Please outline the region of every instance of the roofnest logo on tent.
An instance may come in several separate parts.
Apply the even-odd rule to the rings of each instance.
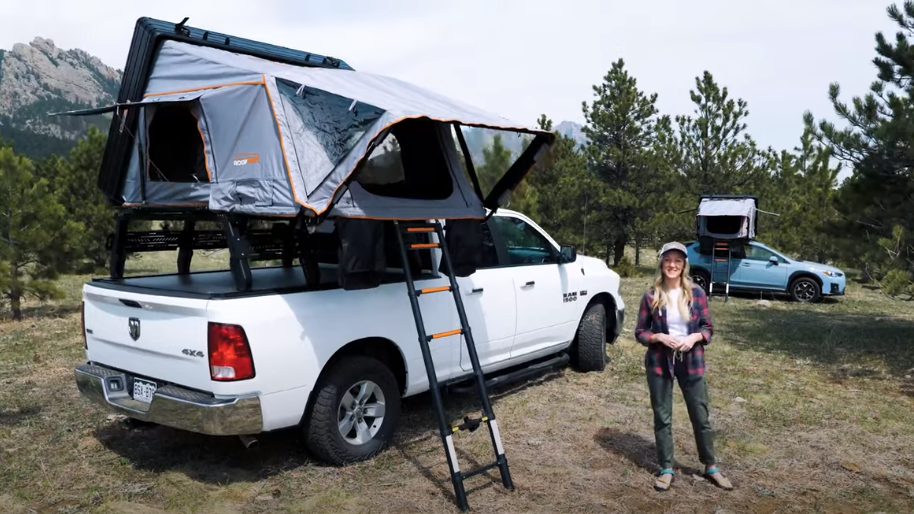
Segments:
[[[255,164],[259,162],[260,158],[259,154],[255,153],[237,153],[233,155],[233,166],[244,166],[250,164]]]

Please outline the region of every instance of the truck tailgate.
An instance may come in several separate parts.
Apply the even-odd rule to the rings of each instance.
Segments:
[[[89,361],[158,381],[174,383],[185,387],[207,391],[211,388],[207,341],[207,310],[208,300],[148,295],[87,286],[84,290],[86,335]]]

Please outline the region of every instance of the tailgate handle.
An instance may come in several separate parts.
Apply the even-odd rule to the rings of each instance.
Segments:
[[[142,308],[140,304],[137,302],[133,300],[123,299],[119,299],[120,302],[126,306],[131,307],[138,308]]]

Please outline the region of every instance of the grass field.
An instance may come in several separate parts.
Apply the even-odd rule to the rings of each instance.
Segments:
[[[912,512],[914,497],[914,304],[886,300],[877,292],[852,284],[846,297],[809,306],[772,298],[742,297],[710,304],[717,335],[708,351],[711,416],[719,456],[736,489],[727,493],[692,475],[700,468],[685,408],[677,388],[674,418],[679,470],[673,490],[662,494],[651,490],[654,454],[651,418],[642,361],[644,351],[632,338],[638,299],[651,280],[643,276],[623,282],[628,314],[623,335],[610,352],[611,362],[604,373],[583,374],[567,369],[492,393],[517,491],[505,492],[495,472],[469,480],[469,502],[476,512],[829,512]],[[24,322],[0,321],[0,513],[161,513],[457,512],[428,394],[405,401],[401,428],[394,446],[370,462],[338,469],[310,461],[294,432],[263,436],[256,450],[246,451],[236,438],[205,437],[161,427],[133,427],[82,401],[76,390],[71,369],[83,359],[78,310],[79,286],[89,277],[68,277],[64,283],[69,298],[53,305],[29,306]],[[485,429],[457,436],[458,454],[465,466],[488,461],[490,448]],[[452,421],[476,410],[471,397],[452,395],[446,399]],[[171,267],[174,263],[146,256],[130,264],[135,270]],[[199,260],[201,268],[217,264],[216,258]]]

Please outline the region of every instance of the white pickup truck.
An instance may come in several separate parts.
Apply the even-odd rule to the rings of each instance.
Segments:
[[[74,370],[80,393],[109,410],[135,419],[210,435],[237,435],[250,441],[258,433],[299,426],[310,450],[324,461],[339,464],[371,458],[385,447],[397,427],[400,398],[428,391],[428,382],[402,270],[392,266],[380,287],[347,291],[338,286],[332,263],[321,262],[322,287],[307,289],[300,269],[282,266],[253,268],[253,288],[239,293],[228,270],[94,280],[84,286],[83,316],[86,362]],[[599,259],[577,256],[572,247],[561,247],[531,220],[519,213],[501,209],[484,224],[488,233],[483,262],[474,274],[457,280],[481,364],[488,377],[499,371],[535,366],[559,356],[584,371],[605,369],[606,344],[614,342],[621,329],[624,312],[619,277]],[[437,339],[430,344],[438,379],[444,385],[472,378],[472,367],[461,335]],[[461,325],[451,295],[423,295],[419,300],[428,332],[445,332]],[[447,276],[438,272],[437,262],[424,262],[416,288],[447,286]],[[437,261],[440,250],[428,253]]]

